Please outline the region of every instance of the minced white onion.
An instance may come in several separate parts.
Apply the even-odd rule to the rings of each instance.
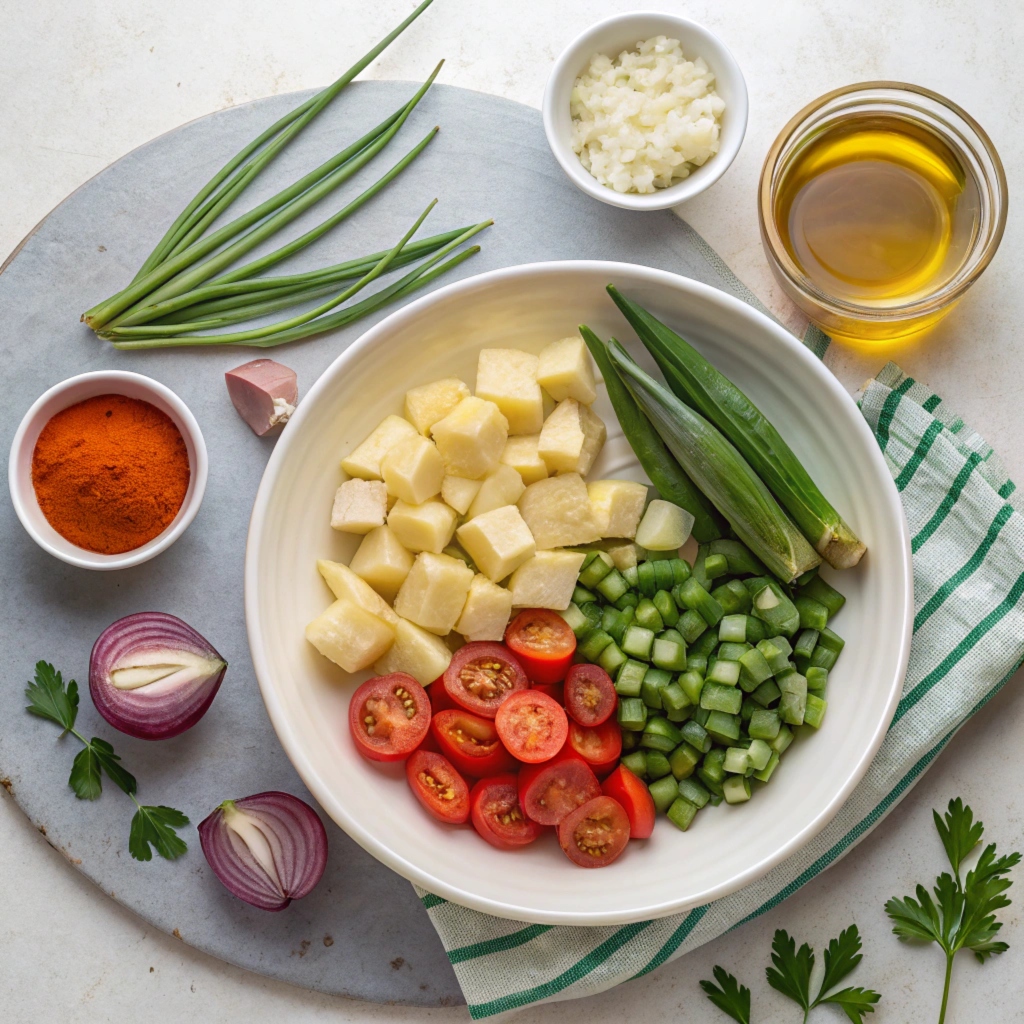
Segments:
[[[720,120],[726,105],[713,88],[714,75],[700,56],[691,62],[683,54],[679,41],[661,35],[639,43],[636,51],[624,51],[615,60],[598,53],[575,83],[569,106],[573,120],[572,146],[586,169],[601,183],[619,192],[651,193],[686,178],[694,167],[702,165],[719,150]]]

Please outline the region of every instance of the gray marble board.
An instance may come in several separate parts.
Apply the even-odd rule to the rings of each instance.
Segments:
[[[224,371],[262,353],[251,349],[216,348],[120,353],[79,324],[80,312],[124,285],[185,203],[228,157],[308,94],[270,97],[194,121],[126,155],[73,193],[33,231],[0,273],[0,347],[4,394],[0,419],[0,446],[6,451],[22,414],[41,392],[70,375],[102,368],[129,369],[150,375],[173,389],[195,413],[209,447],[210,475],[203,507],[185,535],[161,557],[131,569],[106,574],[69,567],[40,550],[20,527],[8,498],[0,502],[0,647],[0,781],[56,850],[109,896],[167,933],[228,962],[302,987],[369,1000],[428,1005],[461,1003],[462,996],[437,936],[410,885],[371,857],[327,820],[331,856],[324,879],[311,895],[277,915],[258,911],[232,897],[207,868],[194,828],[220,801],[275,788],[311,799],[279,746],[261,700],[247,648],[242,599],[243,555],[251,505],[274,438],[256,438],[231,407],[223,381]],[[442,131],[412,168],[350,220],[295,257],[280,272],[297,272],[386,248],[399,238],[432,197],[441,199],[421,233],[428,234],[494,217],[497,225],[478,238],[484,250],[440,283],[509,265],[570,258],[622,260],[670,270],[734,292],[735,281],[685,224],[670,213],[633,214],[595,202],[570,185],[548,151],[538,111],[500,98],[446,86],[434,86],[392,145],[367,168],[287,230],[290,238],[323,219],[375,179],[437,123]],[[230,663],[225,682],[210,711],[194,729],[170,741],[148,742],[119,735],[98,716],[87,695],[88,659],[93,640],[110,621],[138,610],[163,610],[180,616],[209,638]],[[94,804],[76,800],[66,781],[78,742],[24,712],[23,688],[37,659],[49,660],[84,687],[78,728],[111,741],[139,782],[142,802],[174,805],[190,816],[189,853],[177,862],[136,863],[126,851],[131,803],[110,784]],[[409,82],[371,82],[352,85],[256,181],[246,206],[283,188],[401,105],[415,89]],[[367,321],[271,352],[298,372],[301,396],[336,356],[386,311]]]

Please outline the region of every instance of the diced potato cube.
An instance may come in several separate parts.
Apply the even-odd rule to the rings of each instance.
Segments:
[[[506,418],[510,434],[536,434],[544,421],[541,389],[537,381],[538,357],[517,349],[484,349],[479,352],[476,385],[476,396],[494,402]]]
[[[331,526],[335,530],[357,534],[365,534],[384,523],[387,510],[387,489],[382,482],[353,478],[341,484],[336,492],[331,515]]]
[[[431,432],[449,474],[475,479],[483,477],[497,466],[508,435],[508,422],[495,403],[476,397],[469,397],[462,400],[454,410],[434,425]]]
[[[394,611],[430,632],[443,636],[452,630],[462,611],[475,573],[464,562],[446,555],[424,552],[418,555],[396,598]]]
[[[634,538],[647,501],[648,489],[646,485],[632,481],[622,480],[601,480],[588,483],[587,488],[598,528],[603,538]]]
[[[451,659],[452,652],[444,640],[403,618],[397,618],[395,643],[373,666],[375,674],[384,675],[394,672],[404,672],[412,676],[422,685],[426,686],[438,679],[443,674]]]
[[[525,486],[520,475],[514,468],[501,464],[483,480],[481,486],[468,511],[468,518],[472,519],[486,512],[509,505],[514,505],[525,491]]]
[[[446,416],[465,398],[471,395],[469,387],[458,378],[449,377],[416,387],[407,392],[405,398],[405,415],[422,435],[429,435],[432,426],[438,421]]]
[[[469,641],[502,641],[511,613],[512,607],[512,594],[506,589],[496,584],[480,573],[474,577],[461,615],[454,629]]]
[[[601,449],[606,438],[606,430],[602,421],[586,406],[573,399],[566,399],[560,403],[544,423],[538,442],[538,453],[551,472],[572,472],[586,475]]]
[[[323,655],[337,664],[347,672],[356,672],[366,668],[381,657],[393,644],[395,637],[395,627],[350,601],[342,599],[336,601],[323,613],[307,625],[305,633],[307,639]]]
[[[571,398],[589,406],[596,398],[596,384],[590,355],[581,337],[576,335],[550,343],[540,352],[537,376],[538,383],[558,402]]]
[[[340,600],[348,600],[392,625],[397,623],[398,617],[384,599],[373,588],[370,584],[349,567],[341,563],[325,560],[317,560],[317,568],[336,598]]]
[[[585,483],[578,474],[568,473],[536,482],[527,487],[517,505],[536,542],[538,550],[591,543],[601,539]]]
[[[547,466],[538,454],[539,434],[509,437],[501,456],[501,463],[511,466],[518,472],[524,484],[527,485],[549,476]]]
[[[538,551],[535,556],[524,563],[512,575],[509,584],[513,605],[519,607],[545,608],[560,611],[568,608],[585,555],[581,552],[557,550]]]
[[[638,564],[640,553],[639,546],[629,540],[625,541],[603,544],[602,548],[611,558],[615,567],[620,570],[634,567]]]
[[[366,535],[354,555],[349,567],[353,573],[388,601],[392,601],[412,566],[413,556],[401,543],[393,530],[385,524]]]
[[[440,493],[444,472],[444,464],[435,445],[425,437],[416,435],[398,443],[381,459],[381,473],[388,492],[410,504],[420,504]]]
[[[447,474],[442,481],[441,498],[461,515],[465,515],[481,487],[482,481]]]
[[[416,506],[399,500],[389,514],[387,523],[402,546],[413,552],[430,551],[438,554],[447,546],[454,534],[457,518],[455,511],[440,500],[432,499]]]
[[[536,551],[534,539],[518,508],[511,505],[482,514],[460,527],[457,532],[458,541],[470,556],[482,573],[494,582],[502,580]]]
[[[676,550],[684,544],[690,535],[694,521],[693,515],[675,504],[661,499],[655,499],[650,503],[636,532],[636,543],[649,550],[658,551]]]
[[[417,435],[416,429],[407,421],[396,415],[388,415],[364,441],[342,460],[341,467],[349,476],[373,480],[381,480],[380,463],[385,454],[400,441]]]

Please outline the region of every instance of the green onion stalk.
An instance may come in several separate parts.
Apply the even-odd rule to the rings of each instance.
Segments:
[[[329,86],[285,115],[240,151],[209,180],[174,221],[127,287],[94,306],[81,317],[98,335],[125,349],[192,345],[243,344],[266,347],[329,330],[369,314],[429,284],[479,251],[477,244],[457,253],[456,248],[489,225],[490,221],[451,230],[412,243],[411,239],[434,203],[393,248],[303,273],[272,277],[258,276],[340,225],[402,174],[436,138],[436,126],[374,183],[312,229],[248,263],[238,265],[241,258],[267,241],[366,167],[393,140],[431,86],[442,65],[438,65],[409,101],[373,128],[285,189],[215,230],[209,230],[261,171],[373,60],[433,2],[424,0],[409,17]],[[275,323],[214,335],[203,334],[325,297],[329,299]],[[412,266],[404,277],[344,308],[337,309],[386,272]],[[355,282],[339,291],[340,283]]]

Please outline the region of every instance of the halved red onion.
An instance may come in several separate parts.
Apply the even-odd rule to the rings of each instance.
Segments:
[[[228,663],[197,631],[175,616],[157,612],[141,612],[119,619],[104,630],[93,647],[90,662],[90,692],[97,710],[115,728],[132,736],[145,739],[161,739],[178,735],[197,723],[209,708],[221,684]]]
[[[300,799],[284,792],[271,791],[223,803],[197,827],[203,852],[214,873],[232,894],[257,908],[272,911],[281,911],[293,900],[307,895],[319,881],[325,869],[328,849],[326,831],[317,813]]]

